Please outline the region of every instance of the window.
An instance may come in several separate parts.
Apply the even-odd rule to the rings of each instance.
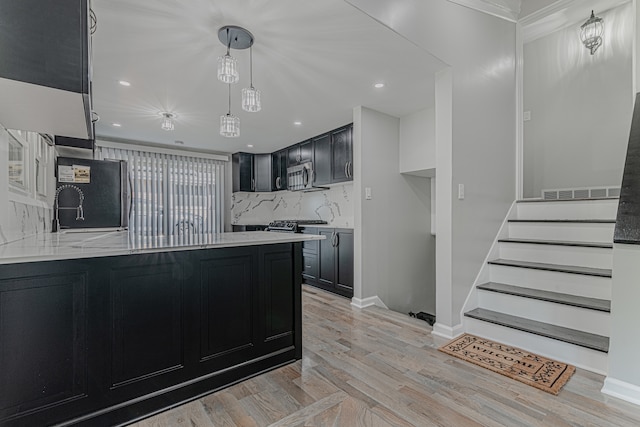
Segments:
[[[98,143],[98,157],[102,159],[126,160],[128,164],[132,196],[129,226],[130,232],[135,235],[148,236],[201,235],[211,233],[218,233],[224,230],[224,173],[226,162],[208,157],[222,157],[204,155],[200,157],[172,154],[167,150],[145,151],[122,148],[120,143]]]
[[[25,160],[27,156],[25,144],[22,139],[19,131],[8,131],[9,139],[9,145],[8,168],[9,182],[13,187],[23,191],[28,191],[28,183],[27,164]],[[13,135],[16,133],[17,137]]]

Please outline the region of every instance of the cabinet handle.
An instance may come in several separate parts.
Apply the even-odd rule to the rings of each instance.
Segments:
[[[276,179],[276,188],[279,189],[281,188],[281,177],[278,176]]]
[[[252,178],[251,183],[251,190],[254,190],[255,192],[255,179]]]
[[[345,177],[348,177],[348,162],[345,162],[344,170],[345,174]]]
[[[339,236],[336,231],[335,236],[335,245],[333,246],[338,247],[339,245]]]

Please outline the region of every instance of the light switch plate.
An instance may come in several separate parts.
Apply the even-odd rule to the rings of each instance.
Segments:
[[[370,187],[365,187],[365,199],[367,200],[371,200],[372,198],[372,192]]]
[[[531,119],[531,111],[524,111],[523,116],[523,121],[530,121]]]
[[[458,187],[458,198],[459,200],[463,200],[465,196],[465,193],[464,184],[459,184]]]

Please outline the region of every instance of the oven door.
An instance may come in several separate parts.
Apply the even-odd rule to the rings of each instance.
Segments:
[[[287,169],[288,185],[288,190],[297,191],[309,189],[313,188],[313,165],[311,162],[307,162],[300,165],[290,167]]]

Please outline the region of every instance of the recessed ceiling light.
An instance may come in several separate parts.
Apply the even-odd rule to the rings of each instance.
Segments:
[[[251,144],[248,144],[247,146],[248,148],[252,148],[255,146]]]
[[[383,88],[385,85],[386,84],[380,82],[375,84],[374,83],[374,87],[380,89],[378,88]]]
[[[296,121],[295,120],[294,125],[298,126],[302,125],[302,122],[298,121]]]
[[[116,127],[120,127],[123,126],[119,123],[112,123],[112,126]]]
[[[128,87],[131,86],[131,83],[127,81],[121,80],[119,82],[120,85]]]

